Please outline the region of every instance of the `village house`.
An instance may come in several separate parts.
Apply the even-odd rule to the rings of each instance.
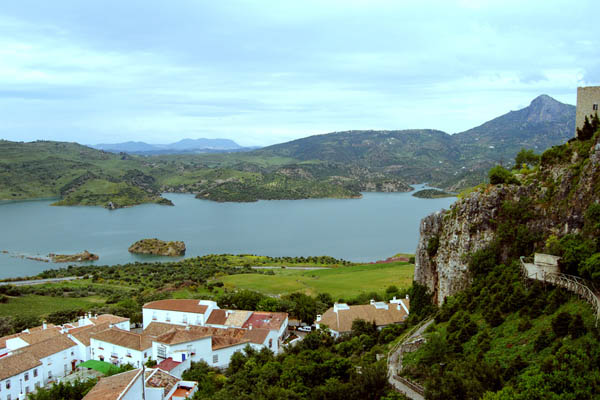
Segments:
[[[150,359],[152,347],[152,342],[151,338],[145,335],[128,331],[113,327],[90,335],[90,359],[104,361],[119,365],[130,364],[136,367],[140,367]]]
[[[197,382],[189,381],[184,381],[168,373],[157,368],[144,370],[140,368],[100,379],[98,382],[82,400],[138,400],[142,399],[149,400],[181,400],[191,398],[197,390],[198,386]]]
[[[16,400],[27,393],[35,391],[39,387],[43,385],[42,370],[42,363],[30,353],[21,351],[7,356],[0,359],[0,399],[5,400]]]
[[[256,349],[260,349],[268,346],[270,330],[266,329],[255,329],[223,328],[192,326],[183,327],[176,325],[153,322],[144,330],[144,334],[153,338],[152,358],[159,362],[158,367],[180,377],[177,371],[181,369],[180,364],[189,361],[204,361],[215,367],[226,367],[234,353],[243,350],[247,344]]]
[[[68,323],[63,325],[63,329],[70,333],[71,333],[75,330],[82,328],[100,325],[111,324],[115,327],[125,330],[130,330],[130,322],[129,318],[127,318],[110,314],[94,315],[93,317],[91,313],[88,313],[84,315],[79,317],[78,321],[72,323]]]
[[[592,116],[596,114],[600,115],[599,104],[600,106],[600,86],[590,86],[588,87],[578,87],[577,90],[576,122],[576,128],[582,129],[586,117]]]
[[[207,300],[181,299],[166,299],[152,302],[145,304],[142,311],[143,315],[143,326],[144,330],[151,322],[161,322],[180,325],[197,325],[201,326],[205,325],[206,321],[212,310],[219,308],[215,302]]]
[[[330,332],[336,337],[342,334],[351,332],[352,325],[353,321],[359,319],[375,323],[379,329],[389,325],[401,323],[405,321],[409,314],[409,301],[408,296],[404,299],[396,299],[395,297],[388,303],[371,300],[369,305],[358,305],[350,306],[344,303],[337,303],[326,311],[323,315],[318,315],[315,322],[317,329],[329,328]]]

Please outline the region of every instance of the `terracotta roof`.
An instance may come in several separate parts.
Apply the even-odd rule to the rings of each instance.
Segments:
[[[251,315],[253,311],[230,310],[228,309],[229,315],[226,320],[224,325],[228,326],[241,328]]]
[[[156,338],[157,343],[158,342],[172,345],[176,344],[185,343],[202,339],[203,338],[209,337],[213,334],[205,329],[196,329],[199,328],[205,328],[203,327],[194,327],[196,326],[187,328],[181,326],[181,329],[173,328],[168,332],[161,335]]]
[[[361,305],[349,306],[349,309],[339,310],[336,314],[331,307],[323,315],[321,319],[318,323],[338,332],[347,332],[351,331],[352,322],[357,319],[361,319],[370,322],[375,321],[377,326],[383,326],[403,322],[408,315],[401,305],[393,304],[388,304],[388,309],[379,309],[369,303],[368,305]],[[402,301],[405,302],[404,298]],[[409,306],[405,303],[407,307]]]
[[[144,335],[149,336],[155,335],[155,340],[167,344],[183,343],[189,341],[198,340],[204,337],[212,336],[227,337],[239,340],[249,341],[258,344],[263,344],[266,338],[269,333],[269,329],[259,329],[222,328],[203,326],[189,326],[189,330],[186,330],[186,327],[180,325],[152,322],[144,331]]]
[[[145,335],[132,332],[116,328],[111,328],[91,335],[91,338],[113,344],[130,349],[140,351],[150,348],[152,345],[152,338]]]
[[[246,339],[253,343],[258,344],[264,344],[265,341],[270,331],[267,329],[259,329],[261,328],[253,329],[255,328],[251,329],[245,330],[244,339]]]
[[[247,339],[236,338],[223,336],[212,336],[212,349],[215,350],[219,349],[233,346],[248,343],[251,342]]]
[[[174,328],[178,328],[183,329],[184,327],[180,325],[158,322],[151,322],[143,331],[144,335],[155,338],[168,332],[174,329]]]
[[[142,369],[136,369],[134,370],[125,372],[111,376],[101,378],[98,382],[82,400],[115,400],[121,398],[122,395],[126,393],[129,388],[142,373]]]
[[[76,343],[69,338],[65,335],[61,335],[53,337],[41,342],[36,343],[32,345],[21,348],[19,351],[27,352],[33,355],[36,359],[40,360],[51,355],[70,348],[76,346]]]
[[[42,365],[40,361],[30,353],[21,351],[11,355],[0,358],[0,381],[9,378],[18,374]]]
[[[164,388],[163,396],[165,396],[170,392],[173,387],[177,385],[180,380],[166,372],[159,369],[154,369],[150,370],[147,370],[145,374],[145,379],[146,387],[159,388]]]
[[[222,309],[213,309],[210,314],[206,322],[207,324],[224,325],[227,319],[226,310]]]
[[[48,329],[42,330],[31,331],[31,333],[23,333],[18,337],[29,344],[33,344],[41,342],[53,337],[62,335],[61,334],[60,330],[56,329]]]
[[[101,315],[96,316],[98,317],[93,317],[89,320],[97,325],[100,324],[110,323],[115,324],[131,320],[128,318],[123,317],[110,314],[103,314]]]
[[[157,367],[162,370],[166,371],[170,371],[182,363],[180,362],[174,361],[171,356],[158,364]]]
[[[207,309],[207,305],[200,305],[199,302],[201,300],[193,299],[165,299],[147,303],[142,307],[145,309],[154,309],[172,311],[188,312],[191,313],[204,314]]]
[[[73,337],[86,346],[90,346],[90,339],[93,334],[109,329],[110,323],[103,323],[105,324],[91,325],[85,326],[69,332]]]
[[[6,340],[9,339],[19,337],[23,335],[26,335],[39,332],[40,331],[44,331],[43,326],[38,326],[36,327],[30,328],[28,329],[29,333],[23,332],[21,332],[10,335],[5,336],[0,338],[0,348],[5,348],[6,346]],[[47,324],[46,329],[47,330],[51,330],[60,333],[60,328],[53,324]]]
[[[276,312],[254,312],[250,318],[243,324],[243,328],[249,329],[251,323],[253,328],[262,328],[272,330],[279,330],[285,321],[288,316],[288,313]]]

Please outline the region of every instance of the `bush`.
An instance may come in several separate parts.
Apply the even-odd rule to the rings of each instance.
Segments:
[[[439,236],[435,235],[435,236],[430,237],[427,244],[427,253],[431,259],[432,258],[437,254],[437,253],[439,246]]]
[[[522,148],[519,152],[515,158],[515,165],[512,169],[520,169],[524,163],[525,164],[532,166],[538,165],[540,161],[540,155],[535,154],[532,149],[527,150]]]
[[[576,314],[571,320],[571,321],[568,328],[568,332],[571,336],[573,339],[578,338],[586,334],[587,330],[587,329],[584,323],[583,319],[580,314]]]
[[[563,337],[567,335],[569,330],[569,327],[571,323],[571,317],[569,313],[565,312],[560,312],[557,316],[553,318],[552,323],[551,323],[553,331],[557,337]]]
[[[512,173],[501,165],[497,165],[490,170],[488,174],[490,183],[494,185],[499,184],[519,184],[520,182],[514,177]]]
[[[547,331],[542,331],[536,338],[534,342],[534,349],[536,352],[540,352],[544,349],[551,343],[552,339],[550,335]]]

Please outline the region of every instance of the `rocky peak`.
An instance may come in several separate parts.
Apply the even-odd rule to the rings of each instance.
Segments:
[[[527,111],[527,121],[535,123],[556,121],[563,116],[566,105],[545,94],[535,98],[526,109]]]

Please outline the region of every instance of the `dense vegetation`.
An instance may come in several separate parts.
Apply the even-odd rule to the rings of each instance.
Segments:
[[[434,189],[424,189],[411,194],[415,197],[422,198],[427,198],[432,199],[437,198],[454,197],[455,195],[456,194],[449,193],[442,190]]]
[[[511,187],[521,195],[502,202],[493,220],[485,221],[494,227],[494,238],[486,247],[467,256],[471,287],[445,300],[427,334],[428,342],[414,353],[405,355],[403,374],[425,385],[428,399],[591,399],[600,397],[600,334],[592,308],[571,292],[536,281],[524,281],[518,258],[538,251],[561,256],[559,265],[561,272],[585,278],[595,284],[600,284],[600,249],[598,239],[600,231],[600,206],[597,202],[598,168],[583,170],[592,163],[589,156],[600,132],[591,134],[584,134],[566,144],[554,147],[539,155],[527,150],[519,151],[512,171],[499,167],[490,170],[490,182],[497,185],[522,185]],[[568,222],[577,227],[567,234],[553,228],[552,222],[574,210],[581,219],[571,218]],[[444,245],[434,237],[430,246],[433,251]]]

